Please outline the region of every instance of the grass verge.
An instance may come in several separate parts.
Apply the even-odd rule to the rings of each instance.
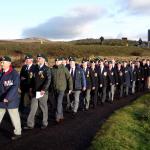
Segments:
[[[89,150],[150,150],[150,94],[147,94],[139,98],[132,104],[131,105],[117,111],[104,123],[100,130],[95,137]]]

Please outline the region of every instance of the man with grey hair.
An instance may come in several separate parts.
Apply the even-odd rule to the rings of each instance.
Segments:
[[[18,110],[20,99],[19,100],[19,95],[18,91],[20,82],[19,75],[16,70],[13,69],[11,65],[11,58],[7,56],[3,56],[1,61],[2,69],[2,75],[0,78],[0,124],[2,120],[6,111],[7,110],[9,114],[10,118],[15,129],[14,130],[14,134],[11,139],[14,140],[15,140],[21,137],[21,125],[20,116]]]
[[[37,64],[35,68],[35,70],[33,74],[34,77],[33,77],[30,89],[30,94],[32,98],[31,103],[31,107],[29,115],[27,121],[27,126],[23,128],[26,129],[33,129],[35,124],[35,115],[37,111],[39,105],[43,114],[43,119],[41,129],[45,129],[47,127],[48,123],[48,107],[47,103],[48,99],[48,91],[51,81],[51,75],[50,68],[45,65],[45,56],[42,54],[38,54],[37,57]]]

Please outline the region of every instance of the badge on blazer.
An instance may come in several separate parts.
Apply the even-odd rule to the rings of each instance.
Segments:
[[[32,78],[33,77],[33,73],[31,71],[29,74],[29,78]]]
[[[95,73],[94,76],[97,77],[97,73]]]
[[[43,71],[39,71],[40,78],[44,78]]]
[[[122,74],[124,73],[120,72],[120,76],[124,75]]]
[[[113,76],[114,74],[112,71],[111,75]]]
[[[89,77],[89,70],[87,73],[87,77]]]
[[[104,72],[104,76],[107,76],[107,72]]]
[[[4,81],[4,86],[12,86],[13,84],[13,80],[6,80],[8,81]]]
[[[125,71],[126,74],[128,71]]]

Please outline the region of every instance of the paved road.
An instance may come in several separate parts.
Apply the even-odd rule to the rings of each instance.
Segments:
[[[72,118],[71,114],[65,114],[65,120],[62,124],[56,125],[52,119],[49,120],[49,126],[44,130],[42,130],[38,127],[32,130],[28,131],[23,131],[23,134],[22,138],[16,141],[12,141],[9,139],[10,133],[12,129],[12,125],[9,123],[8,119],[4,119],[3,123],[1,124],[0,133],[0,149],[5,150],[59,150],[83,150],[87,149],[90,145],[90,143],[98,130],[100,129],[100,127],[107,118],[116,110],[129,104],[138,97],[142,95],[142,93],[138,93],[138,94],[123,98],[123,99],[115,101],[113,104],[107,103],[103,106],[99,106],[95,109],[90,109],[89,111],[83,112],[79,112],[77,117],[76,118]]]

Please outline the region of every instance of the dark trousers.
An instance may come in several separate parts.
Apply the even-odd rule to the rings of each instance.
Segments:
[[[91,98],[94,109],[97,105],[98,93],[98,88],[96,88],[96,89],[91,91]]]

